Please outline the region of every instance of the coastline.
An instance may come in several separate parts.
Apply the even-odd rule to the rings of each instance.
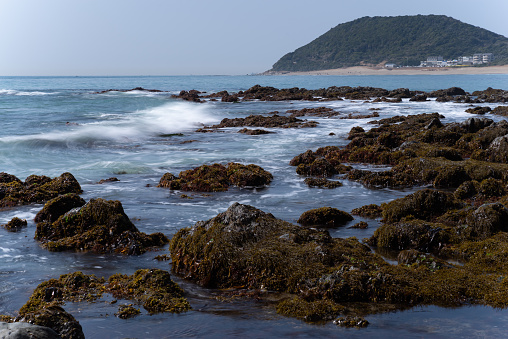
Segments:
[[[502,66],[472,67],[451,67],[433,68],[429,67],[425,68],[418,67],[398,68],[390,69],[377,67],[361,66],[357,66],[345,68],[323,70],[302,72],[270,72],[268,71],[262,74],[269,75],[447,75],[478,74],[482,75],[489,74],[508,74],[508,65],[504,65]]]

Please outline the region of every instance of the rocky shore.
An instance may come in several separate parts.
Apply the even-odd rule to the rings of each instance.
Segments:
[[[47,337],[83,338],[84,334],[77,320],[63,308],[66,302],[93,302],[108,295],[116,301],[130,301],[119,306],[116,316],[122,319],[135,318],[142,308],[150,314],[186,312],[192,308],[183,289],[172,280],[169,272],[205,288],[216,289],[219,298],[229,293],[237,298],[264,298],[269,292],[277,313],[311,322],[332,321],[340,326],[363,327],[369,324],[363,317],[370,314],[410,308],[419,305],[461,306],[475,304],[504,308],[508,306],[508,125],[504,119],[496,122],[488,115],[506,116],[508,91],[490,88],[472,93],[456,88],[426,93],[404,89],[389,90],[367,87],[333,87],[315,90],[255,86],[246,91],[235,93],[220,92],[205,95],[196,91],[182,91],[177,98],[198,102],[215,99],[230,103],[253,100],[270,101],[296,100],[309,101],[356,100],[372,102],[408,100],[470,103],[472,117],[462,122],[445,123],[439,113],[411,114],[370,121],[372,128],[352,127],[346,146],[326,145],[314,151],[302,149],[286,166],[292,166],[310,188],[335,189],[348,179],[370,188],[418,188],[413,194],[377,205],[369,204],[349,212],[326,206],[305,211],[295,224],[279,219],[253,206],[236,202],[212,218],[181,229],[169,240],[163,233],[147,234],[140,232],[125,212],[120,201],[95,198],[86,201],[80,197],[82,188],[70,172],[53,179],[42,175],[31,175],[24,182],[10,174],[0,172],[0,208],[7,208],[36,203],[45,203],[35,218],[36,225],[35,238],[43,248],[52,251],[82,251],[104,254],[138,255],[152,251],[163,251],[159,259],[172,258],[168,271],[143,267],[130,276],[120,272],[106,279],[74,271],[41,283],[15,316],[1,316],[0,331],[47,331]],[[266,187],[278,179],[257,164],[212,163],[185,170],[176,175],[167,172],[160,179],[157,189],[181,192],[202,192],[204,197],[236,187],[247,190]],[[315,127],[318,123],[300,117],[340,117],[341,113],[325,106],[224,120],[204,129],[216,132],[230,127],[283,128]],[[381,224],[368,239],[333,238],[328,231],[355,220],[355,216],[380,220]],[[26,221],[15,217],[3,227],[11,231],[26,227]],[[388,165],[387,170],[354,169],[357,164]],[[396,263],[388,263],[382,254],[388,252],[398,259]],[[27,322],[47,329],[13,325]],[[352,227],[366,228],[368,223],[361,221]],[[487,103],[496,105],[495,109],[483,109]],[[169,253],[161,247],[169,243]]]

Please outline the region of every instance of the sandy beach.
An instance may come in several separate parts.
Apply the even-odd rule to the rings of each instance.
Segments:
[[[391,69],[378,67],[358,66],[353,67],[315,71],[303,72],[266,72],[265,74],[282,75],[430,75],[446,75],[469,74],[508,74],[508,65],[504,65],[502,66],[472,67],[450,67],[434,68],[408,67]]]

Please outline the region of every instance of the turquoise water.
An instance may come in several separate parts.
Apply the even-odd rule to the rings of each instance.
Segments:
[[[306,210],[327,205],[348,211],[366,204],[386,202],[404,196],[414,190],[368,189],[355,182],[343,181],[344,186],[334,190],[309,189],[288,163],[292,157],[307,150],[329,145],[346,146],[345,136],[353,126],[371,127],[366,120],[311,118],[319,122],[318,128],[301,130],[271,129],[277,133],[261,136],[249,136],[237,133],[238,128],[228,128],[222,133],[194,133],[197,128],[228,118],[310,107],[329,106],[342,113],[367,114],[370,108],[378,108],[381,117],[436,112],[443,114],[446,122],[466,120],[472,115],[464,112],[469,105],[437,102],[367,103],[359,101],[311,102],[248,102],[235,104],[209,101],[202,104],[183,102],[171,98],[171,94],[192,89],[208,92],[224,90],[233,91],[244,90],[256,84],[280,88],[299,87],[314,89],[332,86],[366,86],[430,91],[457,86],[469,91],[482,90],[488,87],[508,89],[508,75],[421,75],[417,76],[216,76],[132,77],[0,77],[0,171],[16,175],[23,180],[30,174],[57,176],[70,171],[82,185],[84,200],[96,197],[121,201],[127,214],[142,232],[162,232],[170,237],[179,229],[214,216],[236,201],[252,205],[292,223]],[[104,303],[65,306],[82,324],[87,337],[138,338],[247,336],[252,337],[378,336],[383,337],[453,337],[476,336],[501,337],[508,329],[508,312],[481,307],[450,309],[427,307],[402,312],[366,317],[372,323],[366,330],[348,330],[328,325],[312,325],[276,315],[269,305],[257,302],[219,303],[212,298],[214,291],[203,289],[177,278],[189,295],[194,310],[186,314],[149,316],[145,314],[127,321],[114,318],[116,308]],[[138,257],[110,255],[101,256],[85,253],[53,253],[43,250],[33,238],[35,229],[32,219],[43,206],[33,205],[0,210],[0,223],[5,223],[15,216],[28,219],[29,227],[18,233],[9,233],[0,227],[0,314],[13,314],[27,299],[39,282],[75,271],[107,277],[115,273],[130,274],[140,268],[155,267],[169,270],[168,264],[154,261],[152,252]],[[177,173],[206,163],[226,163],[231,161],[257,164],[273,173],[274,181],[268,188],[255,190],[235,189],[205,197],[196,194],[193,200],[181,199],[180,193],[154,187],[165,172]],[[340,228],[331,231],[332,236],[365,238],[371,235],[379,223],[368,220],[368,230]],[[159,93],[141,91],[96,93],[108,89],[131,89],[137,87],[167,91]],[[97,184],[99,180],[115,176],[120,182]]]

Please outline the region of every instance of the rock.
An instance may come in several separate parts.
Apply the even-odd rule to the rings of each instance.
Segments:
[[[42,339],[61,339],[57,332],[52,329],[48,327],[40,326],[32,324],[25,322],[20,322],[10,323],[0,322],[0,338],[5,339],[35,339],[33,338]]]
[[[462,205],[449,193],[428,189],[424,189],[416,192],[405,197],[397,199],[388,203],[384,203],[381,205],[383,218],[384,222],[390,223],[399,221],[404,218],[410,216],[424,220],[428,220],[443,214],[448,210],[454,208],[460,208]]]
[[[101,179],[98,183],[98,184],[102,184],[112,182],[116,182],[121,181],[117,178],[115,177],[111,177],[107,179]]]
[[[368,224],[366,222],[362,221],[358,223],[357,223],[350,227],[348,228],[355,229],[366,229],[368,228]]]
[[[48,327],[52,329],[63,339],[84,339],[85,337],[81,326],[77,320],[72,315],[68,313],[62,308],[58,306],[49,306],[30,313],[23,314],[23,321],[32,323],[38,325]]]
[[[485,204],[477,208],[467,219],[467,223],[471,229],[471,235],[484,239],[491,236],[497,232],[501,231],[505,232],[508,231],[508,208],[500,203],[493,203],[491,204]]]
[[[194,169],[180,172],[179,176],[177,177],[170,173],[165,173],[159,182],[158,187],[165,187],[173,190],[211,192],[227,191],[230,185],[234,185],[240,187],[262,187],[268,185],[273,179],[272,174],[260,167],[254,164],[244,165],[237,163],[230,163],[226,166],[219,164],[203,165]]]
[[[117,299],[125,299],[134,300],[142,304],[145,309],[151,314],[167,312],[172,313],[178,313],[185,312],[191,309],[189,302],[184,297],[184,292],[182,288],[171,279],[170,274],[166,271],[158,269],[139,269],[131,276],[120,274],[116,274],[110,277],[105,289]],[[134,315],[139,313],[132,310],[120,309],[120,315],[126,316],[127,314]]]
[[[477,107],[466,109],[465,112],[473,114],[477,114],[482,115],[491,111],[491,108],[487,106],[477,106]]]
[[[53,223],[62,215],[74,208],[83,206],[87,202],[78,195],[74,193],[67,193],[69,194],[62,195],[52,199],[45,204],[42,210],[37,213],[34,219],[35,223],[44,222],[48,222]]]
[[[421,94],[413,96],[410,99],[410,101],[415,101],[419,102],[423,101],[427,101],[427,95]]]
[[[486,151],[489,157],[489,161],[504,163],[508,163],[508,133],[507,135],[501,136],[494,139]]]
[[[331,181],[325,178],[307,178],[303,181],[310,187],[327,188],[331,189],[339,187],[343,186],[342,185],[342,183],[338,181]]]
[[[51,178],[44,176],[31,175],[23,182],[13,176],[4,173],[0,177],[0,207],[10,207],[18,205],[23,205],[33,203],[40,203],[51,199],[63,194],[70,193],[76,193],[78,194],[82,192],[81,188],[79,184],[72,174],[68,173],[64,173],[59,177],[51,179]]]
[[[508,116],[508,106],[497,106],[490,112],[493,114],[503,116]]]
[[[20,230],[21,228],[26,227],[27,227],[27,221],[24,219],[22,219],[15,217],[14,218],[10,220],[7,224],[3,225],[2,226],[7,230],[11,232],[16,232]]]
[[[242,127],[244,126],[253,127],[276,128],[295,128],[316,127],[318,123],[314,121],[308,121],[299,119],[295,117],[280,116],[276,114],[271,116],[257,115],[251,115],[245,118],[225,118],[218,124],[211,126],[210,128]]]
[[[382,209],[379,205],[373,204],[369,204],[352,210],[351,214],[360,216],[365,218],[374,219],[381,217],[382,213]]]
[[[230,184],[234,185],[238,187],[260,187],[267,186],[273,179],[273,175],[259,166],[252,164],[247,165],[243,165],[238,163],[229,163],[227,166],[227,174]]]
[[[327,177],[333,176],[333,175],[338,173],[335,167],[327,160],[323,158],[318,158],[310,164],[301,164],[297,166],[296,170],[297,174],[302,175],[312,176]]]
[[[323,207],[321,208],[313,209],[305,212],[301,215],[297,222],[301,224],[306,226],[325,227],[336,227],[341,226],[354,219],[351,215],[346,212],[339,210],[335,208],[327,207]]]
[[[467,95],[467,94],[462,88],[456,87],[451,87],[451,88],[439,90],[434,91],[430,93],[429,94],[430,97],[435,97],[452,96]]]
[[[367,242],[373,246],[395,250],[399,250],[416,249],[424,252],[428,252],[439,248],[440,244],[446,237],[445,233],[439,225],[426,222],[419,220],[413,220],[396,223],[384,224],[375,231],[373,236]]]
[[[468,133],[475,133],[484,128],[489,126],[493,124],[494,121],[492,119],[484,118],[470,118],[460,124],[463,128],[465,128]]]
[[[105,253],[114,252],[135,255],[143,253],[152,247],[160,247],[169,241],[162,233],[156,233],[149,235],[139,231],[132,223],[124,212],[122,205],[119,201],[108,201],[99,198],[91,200],[83,206],[73,209],[62,215],[54,222],[47,221],[39,222],[36,229],[35,238],[43,243],[44,247],[52,251],[74,250],[91,251],[98,253]]]
[[[298,110],[287,110],[287,114],[288,113],[292,114],[289,116],[294,117],[309,116],[328,117],[332,117],[340,114],[341,113],[337,112],[331,108],[327,107],[316,107],[314,108],[305,108]]]
[[[196,90],[192,90],[188,91],[183,90],[178,94],[180,95],[172,95],[173,98],[178,98],[187,101],[196,102],[200,103],[205,101],[203,101],[201,100],[199,94],[201,94],[202,93]]]
[[[307,150],[307,151],[294,157],[289,163],[290,166],[297,166],[301,164],[310,164],[316,160],[316,156],[315,156],[313,151],[309,150]]]
[[[244,128],[240,130],[239,129],[238,133],[242,133],[248,135],[255,135],[272,134],[276,132],[273,132],[261,129],[255,129],[253,130],[251,129]]]

